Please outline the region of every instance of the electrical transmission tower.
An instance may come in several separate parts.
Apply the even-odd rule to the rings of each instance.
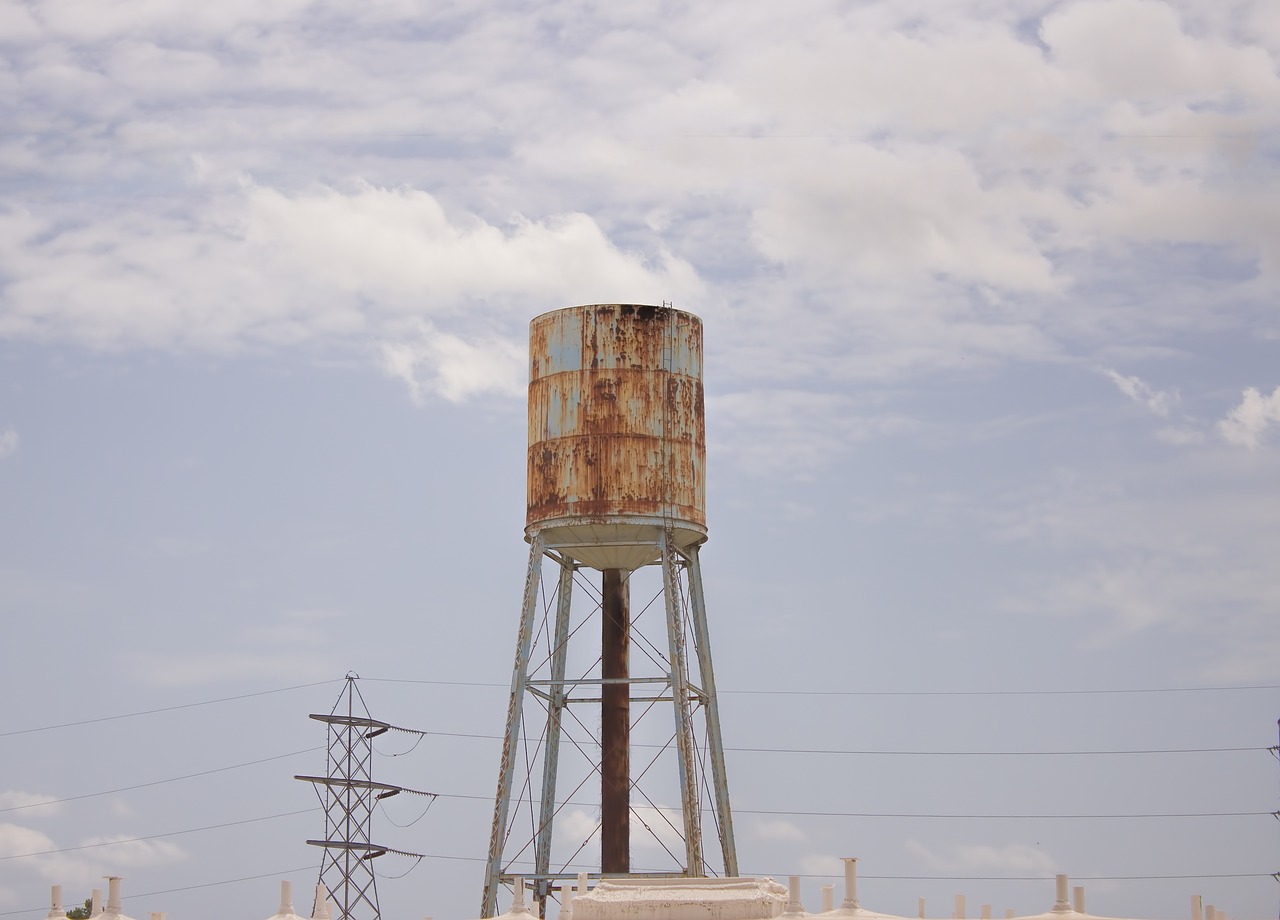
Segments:
[[[391,730],[422,736],[423,732],[401,728],[372,718],[356,685],[358,675],[348,674],[342,693],[330,714],[310,714],[310,718],[327,724],[327,771],[325,776],[295,775],[296,779],[313,783],[325,812],[325,834],[322,840],[306,840],[307,844],[325,849],[318,881],[336,906],[335,920],[381,920],[373,860],[387,853],[423,859],[421,854],[405,852],[371,842],[371,828],[373,809],[381,800],[403,793],[436,798],[434,794],[372,780],[373,739]]]

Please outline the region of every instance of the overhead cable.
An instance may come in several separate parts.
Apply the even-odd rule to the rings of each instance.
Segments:
[[[923,691],[863,690],[718,689],[719,694],[795,696],[903,697],[1062,696],[1135,694],[1243,692],[1280,689],[1280,685],[1261,685],[1045,690]],[[0,738],[23,735],[162,713],[234,701],[336,683],[342,679],[332,679],[255,692],[119,714],[0,732]],[[361,678],[370,682],[509,689],[508,683],[382,678]],[[395,730],[411,733],[416,731],[392,726]]]
[[[323,750],[323,745],[298,751],[207,770],[175,777],[166,778],[104,791],[89,793],[1,808],[0,813],[10,812],[97,797],[191,779],[278,760]]]
[[[889,756],[1074,756],[1097,755],[1135,755],[1254,752],[1275,750],[1273,747],[1253,746],[1198,748],[1056,750],[991,751],[851,749],[749,747],[726,747],[725,752]],[[444,737],[455,737],[488,740],[502,740],[502,736],[489,734],[445,732],[434,731],[428,734]],[[664,745],[633,743],[632,748],[656,748]]]
[[[0,737],[8,737],[105,722],[186,709],[232,701],[257,697],[334,683],[338,680],[334,679],[284,687],[244,694],[132,712],[30,728],[0,732]]]
[[[828,690],[748,689],[718,688],[718,694],[742,694],[767,695],[903,697],[992,696],[1050,696],[1228,692],[1273,690],[1280,689],[1280,684],[1268,685],[1251,685],[1135,688],[1110,688],[1046,690],[1029,689],[1017,690],[949,690],[927,691],[863,690]],[[510,689],[507,683],[487,682],[384,678],[362,678],[370,682],[498,688]]]
[[[1074,881],[1154,881],[1220,879],[1240,879],[1272,877],[1272,873],[1254,873],[1188,874],[1168,875],[1090,876],[1071,876]],[[859,871],[859,879],[929,881],[966,881],[999,882],[1003,881],[1036,882],[1054,881],[1054,876],[919,876],[865,875]],[[799,875],[802,878],[824,879],[840,877],[833,875]],[[751,875],[756,873],[745,873]]]
[[[304,814],[314,813],[312,809],[305,809],[295,811],[264,816],[170,832],[110,840],[76,846],[0,856],[0,861],[5,861],[40,856],[66,853],[177,836],[209,830],[242,825]]]
[[[1280,817],[1280,812],[1267,811],[1217,812],[1080,814],[975,814],[904,812],[896,813],[813,811],[794,811],[771,809],[755,809],[733,807],[733,814],[804,817],[843,817],[858,818],[1006,820],[1039,819],[1049,820],[1096,819],[1168,819],[1246,817]],[[439,798],[492,802],[493,796],[440,793]],[[598,807],[598,803],[563,801],[555,803],[557,808],[568,806],[583,807]]]

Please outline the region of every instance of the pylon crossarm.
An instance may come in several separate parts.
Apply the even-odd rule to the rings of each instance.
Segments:
[[[326,848],[353,851],[365,851],[364,859],[371,859],[389,852],[389,848],[371,843],[343,840],[306,840],[308,845]]]
[[[368,780],[352,778],[324,776],[295,775],[295,779],[332,787],[345,787],[394,793],[407,792],[423,795],[436,795],[434,794],[405,788],[397,785],[375,782]]]
[[[309,718],[334,725],[373,728],[379,728],[385,730],[393,728],[392,724],[366,717],[330,714],[310,714]]]

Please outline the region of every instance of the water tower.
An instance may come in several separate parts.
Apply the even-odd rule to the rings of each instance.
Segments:
[[[548,893],[585,869],[594,877],[738,875],[699,558],[706,535],[702,320],[668,306],[605,304],[564,308],[531,321],[526,536],[530,550],[488,857],[481,917],[495,916],[498,889],[520,878],[531,880],[544,917]],[[708,858],[702,816],[712,819],[719,859]],[[639,741],[665,710],[653,743]],[[633,838],[646,865],[632,862]],[[552,862],[553,830],[560,851]]]

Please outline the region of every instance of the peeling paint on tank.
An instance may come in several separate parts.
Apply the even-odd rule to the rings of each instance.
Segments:
[[[614,304],[574,307],[539,316],[531,322],[529,409],[528,524],[566,518],[668,517],[705,527],[705,444],[702,372],[702,325],[697,316],[665,307]]]

